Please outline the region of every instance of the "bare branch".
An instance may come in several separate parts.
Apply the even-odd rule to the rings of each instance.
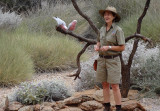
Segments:
[[[138,46],[139,39],[140,38],[146,40],[144,39],[148,40],[150,40],[144,37],[139,35],[140,34],[141,26],[142,21],[144,17],[145,16],[150,4],[150,0],[147,0],[145,5],[144,10],[141,16],[139,17],[137,25],[137,31],[135,35],[137,36],[135,37],[138,37],[138,39],[135,40],[134,42],[133,49],[130,55],[128,62],[128,66],[131,67],[132,61]],[[133,37],[128,37],[130,38],[125,38],[128,40]],[[151,42],[150,43],[151,45]]]
[[[136,39],[134,42],[133,47],[133,49],[129,57],[128,63],[129,69],[131,67],[133,59],[134,56],[138,46],[138,43],[140,39]]]
[[[88,22],[92,28],[96,33],[98,36],[99,34],[99,30],[98,29],[91,20],[86,14],[83,14],[83,13],[78,6],[75,0],[71,0],[74,7],[81,16],[88,21]]]
[[[138,20],[137,27],[137,33],[140,34],[141,28],[141,24],[143,19],[146,14],[150,4],[150,0],[147,0],[145,5],[144,10],[142,14]]]
[[[72,36],[82,41],[86,42],[90,44],[96,44],[96,41],[87,39],[78,35],[75,34],[69,31],[66,31],[60,28],[61,27],[56,27],[56,30],[64,34],[67,34]]]
[[[79,75],[81,71],[80,61],[80,57],[85,51],[90,44],[88,43],[87,43],[82,50],[78,53],[77,58],[77,63],[78,69],[76,73],[72,75],[69,75],[69,77],[71,77],[75,76],[75,77],[74,81],[75,79],[76,81],[77,77],[80,78]]]
[[[149,42],[151,45],[152,43],[151,39],[148,38],[140,34],[135,34],[130,36],[129,36],[125,38],[125,42],[127,42],[131,39],[136,38],[138,39],[139,38],[145,41],[145,42]]]
[[[149,7],[150,1],[151,0],[146,0],[146,2],[143,13],[142,14],[139,18],[137,24],[137,29],[135,34],[131,36],[127,37],[125,41],[127,42],[129,40],[133,38],[138,38],[134,40],[133,48],[131,53],[129,57],[128,64],[124,66],[121,67],[125,69],[122,70],[123,75],[122,73],[123,76],[122,77],[122,97],[127,97],[130,86],[130,69],[132,64],[133,58],[137,49],[139,40],[142,39],[149,42],[151,44],[150,40],[147,38],[141,35],[137,35],[140,34],[141,30],[141,24],[143,19],[146,14]],[[124,70],[126,71],[123,71]]]
[[[120,54],[121,65],[124,66],[124,64],[125,66],[124,61],[122,57],[122,54]]]

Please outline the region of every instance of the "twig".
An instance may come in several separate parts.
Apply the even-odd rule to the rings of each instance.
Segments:
[[[98,29],[87,15],[83,13],[82,12],[78,6],[75,0],[71,0],[74,7],[81,16],[88,21],[88,22],[92,28],[96,33],[98,36],[99,34],[99,30]]]
[[[81,36],[74,34],[73,32],[67,31],[64,30],[59,27],[56,27],[56,30],[64,34],[66,34],[71,35],[71,36],[76,38],[82,41],[86,42],[90,44],[96,44],[96,41],[87,39]]]
[[[125,38],[125,42],[127,42],[132,39],[135,38],[139,39],[137,38],[139,38],[145,41],[145,42],[149,42],[151,45],[152,43],[151,39],[148,38],[140,34],[135,34],[130,36],[129,36]]]
[[[78,78],[80,78],[79,75],[81,71],[80,60],[81,55],[82,55],[90,44],[91,43],[87,43],[82,50],[78,53],[77,58],[77,63],[78,69],[76,73],[72,75],[69,75],[69,77],[71,77],[75,76],[75,77],[74,81],[75,80]]]

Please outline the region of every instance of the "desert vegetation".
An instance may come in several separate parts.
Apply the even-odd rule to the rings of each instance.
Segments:
[[[78,53],[84,45],[81,41],[77,41],[77,40],[66,35],[61,34],[55,30],[56,22],[52,18],[52,16],[57,16],[61,18],[68,24],[74,19],[78,20],[75,32],[86,37],[90,36],[91,40],[96,38],[95,34],[91,28],[88,24],[75,10],[70,1],[66,0],[62,1],[55,0],[52,2],[49,0],[37,0],[36,3],[38,5],[27,5],[23,3],[30,3],[30,0],[26,0],[26,2],[15,2],[0,0],[0,4],[2,8],[0,11],[0,76],[0,86],[8,86],[18,84],[29,89],[29,88],[34,87],[38,87],[38,91],[43,92],[44,95],[39,95],[38,96],[39,92],[34,92],[36,98],[31,101],[28,95],[26,101],[24,101],[24,95],[20,94],[24,90],[20,89],[19,97],[16,94],[17,99],[23,103],[28,104],[34,104],[43,101],[48,97],[52,96],[52,91],[50,92],[41,86],[37,86],[33,84],[29,85],[26,82],[26,85],[20,83],[30,79],[38,72],[44,73],[45,72],[51,72],[65,70],[76,67],[76,57]],[[154,97],[160,93],[159,86],[160,75],[159,68],[159,58],[160,54],[159,47],[160,38],[159,40],[159,31],[160,25],[159,21],[160,15],[160,7],[159,9],[160,1],[158,0],[151,0],[150,7],[142,23],[142,28],[141,33],[152,40],[153,44],[151,47],[147,43],[139,42],[137,51],[134,57],[131,69],[131,88],[135,88],[146,94],[148,96]],[[137,19],[142,12],[144,7],[145,0],[120,0],[120,2],[113,0],[100,0],[97,4],[97,0],[78,0],[78,4],[82,11],[90,17],[96,25],[96,26],[100,28],[104,22],[102,18],[99,16],[98,11],[99,9],[106,8],[107,5],[111,5],[117,8],[123,20],[119,23],[125,33],[125,37],[129,36],[135,32],[137,23]],[[76,80],[76,91],[84,90],[88,89],[93,88],[96,83],[95,80],[95,72],[92,67],[93,62],[96,56],[91,58],[91,54],[85,54],[81,59],[86,61],[82,63],[81,79]],[[126,44],[126,50],[123,52],[124,62],[126,62],[129,55],[133,46],[133,41]],[[65,96],[60,95],[60,99],[68,97],[67,93]],[[93,47],[91,47],[86,51],[89,52]],[[69,91],[63,87],[65,92]],[[54,81],[58,83],[59,85],[59,81]]]

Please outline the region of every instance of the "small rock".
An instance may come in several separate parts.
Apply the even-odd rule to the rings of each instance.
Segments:
[[[132,94],[134,95],[130,95],[128,98],[131,100],[135,100],[140,96],[137,94]]]
[[[99,86],[95,85],[94,88],[96,90],[100,90],[101,88]]]
[[[134,100],[129,100],[131,101],[123,102],[122,103],[122,110],[128,111],[133,110],[137,108],[138,108],[143,111],[146,111],[144,107],[140,104],[139,103],[138,101]]]
[[[93,98],[97,101],[102,102],[104,101],[103,94],[103,90],[99,90],[95,91],[95,93],[93,94]]]
[[[33,106],[25,106],[21,108],[17,111],[33,111],[34,110]]]
[[[138,107],[137,103],[139,102],[136,101],[126,101],[128,102],[123,102],[122,105],[122,110],[127,110],[125,111],[132,110],[133,110]]]
[[[53,107],[57,106],[56,102],[43,102],[42,105],[45,106],[49,106],[53,108]]]
[[[11,102],[9,105],[9,109],[8,107],[9,111],[17,111],[22,107],[24,106],[20,103],[15,101],[16,102]]]
[[[2,99],[1,97],[0,103],[0,107],[2,110],[6,110],[8,108],[9,104],[8,97],[3,97]]]
[[[136,108],[132,111],[143,111],[138,108]]]
[[[86,101],[88,102],[83,102],[80,106],[80,107],[82,110],[91,111],[102,108],[104,106],[102,104],[96,101]]]
[[[102,109],[97,109],[93,111],[104,111],[104,108],[100,108]]]
[[[40,111],[41,105],[40,104],[36,104],[35,106],[34,104],[34,110],[36,111]]]
[[[68,107],[66,108],[58,110],[60,111],[83,111],[83,110],[77,107]]]
[[[78,104],[86,101],[90,101],[95,99],[86,95],[80,95],[82,96],[75,97],[71,97],[64,100],[64,103],[67,105],[72,105],[75,104],[73,105]]]
[[[63,101],[59,101],[55,103],[57,104],[56,107],[57,110],[57,107],[60,109],[67,107],[65,106],[65,102]]]
[[[42,108],[43,109],[39,111],[55,111],[52,107],[48,106],[45,106]]]
[[[129,90],[128,97],[130,100],[134,100],[138,98],[139,95],[137,90]]]
[[[95,99],[91,97],[86,95],[82,95],[81,98],[82,98],[82,102],[84,102],[93,100]]]
[[[82,98],[80,97],[71,97],[66,99],[65,98],[64,103],[67,105],[74,104],[78,104],[82,102]]]
[[[130,100],[127,98],[122,98],[122,100],[120,101],[125,102]]]

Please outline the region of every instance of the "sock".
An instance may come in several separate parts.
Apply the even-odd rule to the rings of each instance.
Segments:
[[[116,109],[121,109],[121,105],[116,105]]]
[[[111,106],[110,103],[110,102],[108,103],[104,103],[104,106],[109,107],[107,106]]]

